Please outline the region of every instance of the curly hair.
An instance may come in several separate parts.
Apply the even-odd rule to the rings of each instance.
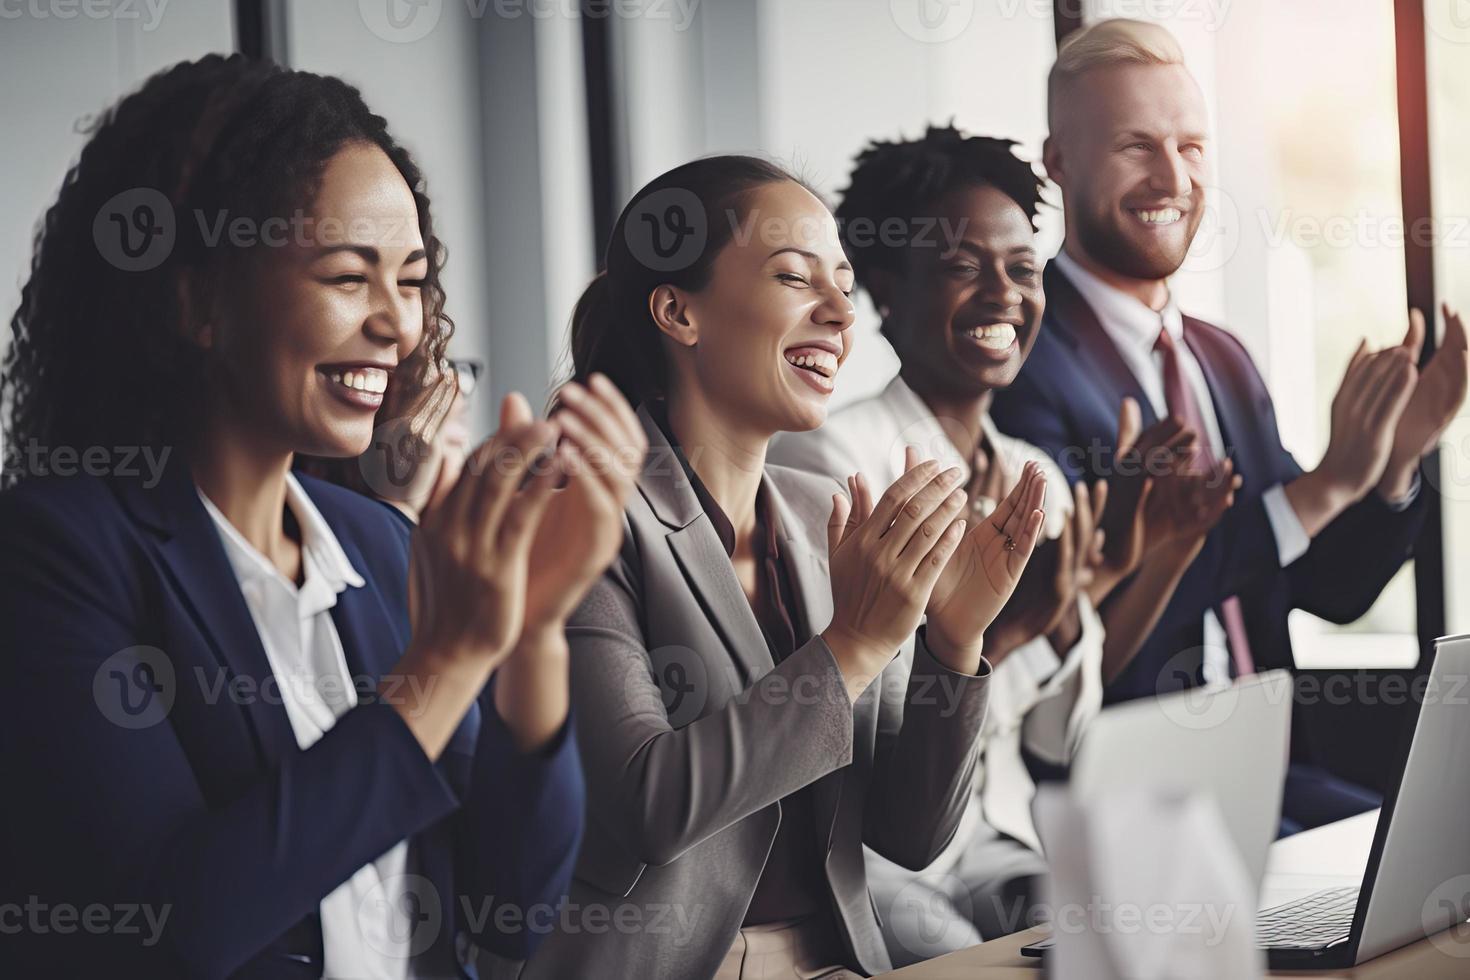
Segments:
[[[188,216],[225,216],[255,221],[254,227],[310,208],[329,158],[351,142],[375,145],[386,153],[413,193],[429,266],[424,283],[424,339],[393,375],[394,410],[427,417],[447,409],[446,376],[430,369],[441,361],[452,332],[440,279],[446,249],[433,232],[424,178],[410,155],[388,132],[386,120],[370,111],[356,88],[339,79],[234,56],[211,55],[161,71],[106,111],[91,128],[87,142],[36,230],[30,274],[11,322],[12,341],[0,378],[0,409],[7,409],[6,433],[9,446],[186,446],[195,436],[203,396],[204,354],[185,338],[179,288],[181,273],[196,271],[215,277],[235,271],[249,246],[211,237],[208,223]],[[118,200],[136,200],[139,194],[156,203],[176,236],[165,256],[150,268],[131,267],[104,248],[106,219]]]
[[[943,196],[960,187],[991,185],[1020,205],[1034,228],[1045,184],[1032,165],[1012,153],[1017,141],[983,136],[967,136],[952,125],[928,128],[922,139],[904,141],[872,141],[860,154],[835,214],[859,285],[865,287],[873,271],[881,268],[896,274],[902,272],[905,246],[881,235],[859,234],[859,230],[881,228],[896,218],[908,225],[925,216]]]

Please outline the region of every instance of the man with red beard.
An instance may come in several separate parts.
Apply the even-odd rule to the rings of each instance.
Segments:
[[[1044,275],[1047,309],[1039,339],[1014,385],[997,393],[991,413],[1000,430],[1045,449],[1074,481],[1115,477],[1109,452],[1120,401],[1132,396],[1143,409],[1144,423],[1172,414],[1199,433],[1197,466],[1204,471],[1228,458],[1245,481],[1235,505],[1209,536],[1141,650],[1106,692],[1110,702],[1141,697],[1292,663],[1286,616],[1295,607],[1342,624],[1362,616],[1410,553],[1424,516],[1417,469],[1465,398],[1467,375],[1466,337],[1458,319],[1447,310],[1444,343],[1422,371],[1416,368],[1424,333],[1423,317],[1414,312],[1403,344],[1370,354],[1361,344],[1332,403],[1330,444],[1317,468],[1305,472],[1281,445],[1270,396],[1247,351],[1228,331],[1180,313],[1168,280],[1181,265],[1201,223],[1212,155],[1204,101],[1173,36],[1157,25],[1114,19],[1094,24],[1066,41],[1050,74],[1044,166],[1064,196],[1065,244]],[[1283,808],[1284,832],[1329,822],[1378,805],[1375,796],[1302,761],[1290,769]]]

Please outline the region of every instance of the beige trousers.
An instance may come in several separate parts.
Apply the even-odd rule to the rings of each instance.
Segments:
[[[856,980],[864,976],[841,965],[843,944],[840,938],[817,917],[750,926],[741,929],[713,980]]]

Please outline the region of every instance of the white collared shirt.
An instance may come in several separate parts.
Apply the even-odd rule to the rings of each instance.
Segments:
[[[286,504],[301,530],[302,583],[299,588],[287,578],[238,531],[201,490],[198,494],[215,525],[257,630],[299,748],[304,751],[322,737],[340,717],[357,704],[356,690],[331,613],[341,591],[365,585],[332,531],[294,476],[287,474]],[[404,840],[358,871],[319,903],[324,951],[324,977],[345,980],[405,980],[413,975],[407,949],[411,930],[402,929],[406,898],[408,844]],[[263,684],[257,697],[276,696]]]
[[[1175,343],[1183,379],[1189,385],[1207,430],[1202,436],[1208,439],[1216,459],[1224,459],[1226,449],[1209,388],[1200,364],[1184,338],[1182,316],[1171,292],[1163,310],[1156,311],[1087,271],[1064,250],[1052,260],[1082,296],[1147,397],[1157,418],[1169,415],[1164,386],[1162,353],[1154,349],[1161,328],[1167,330]],[[1277,484],[1263,492],[1262,501],[1277,544],[1279,566],[1288,566],[1306,552],[1312,542],[1286,496],[1283,485]],[[1230,657],[1225,630],[1213,610],[1204,616],[1204,674],[1207,684],[1228,683]]]

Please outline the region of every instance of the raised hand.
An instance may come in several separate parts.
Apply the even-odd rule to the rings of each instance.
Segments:
[[[1398,499],[1408,492],[1420,459],[1434,448],[1464,401],[1470,379],[1470,355],[1465,328],[1458,314],[1446,304],[1442,306],[1445,328],[1443,339],[1421,372],[1395,431],[1388,464],[1378,485],[1381,493],[1389,499]],[[1410,311],[1410,325],[1402,346],[1417,364],[1425,334],[1425,319],[1418,309]]]
[[[559,475],[548,458],[554,453],[560,428],[554,423],[534,420],[526,399],[515,393],[502,401],[500,430],[472,454],[451,491],[437,504],[425,512],[411,540],[408,594],[412,642],[380,688],[429,758],[436,759],[491,675],[506,659],[521,634],[525,609],[531,546]]]
[[[1104,491],[1099,498],[1089,492],[1085,484],[1079,482],[1073,488],[1073,510],[1059,538],[1038,543],[1010,599],[1002,608],[987,633],[984,655],[995,666],[1014,649],[1040,636],[1047,636],[1058,651],[1066,651],[1075,643],[1082,627],[1076,605],[1078,595],[1092,583],[1096,568],[1101,562],[1103,532],[1096,527],[1096,518],[1105,504],[1105,484],[1100,485]]]
[[[469,657],[495,664],[506,655],[519,634],[524,618],[530,548],[557,479],[550,459],[560,429],[553,423],[535,420],[523,396],[511,394],[502,403],[500,429],[472,454],[454,487],[439,504],[426,511],[411,541],[409,608],[415,645],[443,656]]]
[[[1414,351],[1401,345],[1369,354],[1365,341],[1360,343],[1351,360],[1331,407],[1331,432],[1329,445],[1316,471],[1327,477],[1349,502],[1358,500],[1381,478],[1388,464],[1399,423],[1417,381]]]
[[[976,673],[980,666],[984,634],[1013,593],[1036,544],[1044,516],[1045,479],[1035,461],[1025,463],[1019,481],[990,517],[977,522],[965,535],[937,582],[929,599],[927,636],[932,654],[947,667],[961,673]]]
[[[1145,516],[1148,551],[1185,540],[1203,539],[1234,503],[1234,495],[1243,483],[1242,478],[1234,473],[1232,460],[1227,459],[1203,473],[1192,472],[1167,474],[1157,479]]]
[[[850,498],[834,493],[832,514],[828,525],[829,561],[834,610],[832,621],[822,634],[844,676],[850,696],[855,700],[917,627],[936,582],[963,537],[966,522],[958,517],[965,502],[958,467],[941,472],[937,463],[930,460],[910,470],[893,483],[875,504],[861,475],[849,479]]]
[[[582,597],[615,557],[622,540],[623,507],[633,491],[647,451],[647,438],[635,412],[617,389],[604,375],[594,374],[586,387],[572,381],[560,389],[556,420],[564,437],[558,449],[558,464],[565,477],[565,485],[554,492],[532,546],[524,629],[560,631]]]
[[[1193,459],[1200,436],[1175,417],[1165,417],[1140,433],[1141,415],[1136,400],[1125,397],[1120,408],[1117,446],[1114,453],[1113,472],[1106,481],[1100,523],[1105,535],[1103,559],[1089,592],[1097,603],[1119,582],[1136,569],[1151,545],[1147,517],[1150,500],[1159,478],[1187,468]]]

